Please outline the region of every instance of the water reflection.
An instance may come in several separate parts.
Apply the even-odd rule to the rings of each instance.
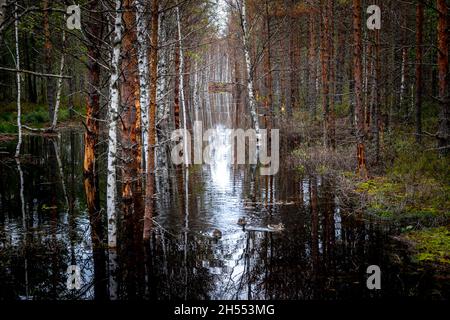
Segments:
[[[448,283],[438,282],[425,270],[417,271],[404,255],[401,247],[390,239],[388,228],[360,219],[355,213],[342,211],[335,198],[334,180],[324,177],[296,177],[290,170],[284,169],[275,177],[259,176],[254,167],[230,165],[230,151],[225,143],[215,143],[213,166],[194,166],[167,172],[167,194],[158,195],[155,228],[151,241],[143,245],[140,236],[141,221],[134,216],[121,218],[118,250],[106,250],[104,230],[105,222],[89,212],[84,191],[82,169],[82,136],[80,132],[67,130],[58,137],[26,137],[23,146],[26,155],[19,163],[0,152],[0,299],[295,299],[337,299],[435,295],[448,298]],[[377,263],[383,271],[383,290],[374,293],[365,288],[366,267]],[[65,288],[68,265],[77,265],[81,268],[82,288],[78,292]],[[266,225],[281,222],[287,227],[281,232],[271,232]],[[0,151],[14,151],[14,144],[3,143]],[[236,223],[242,216],[249,222],[245,229]],[[213,229],[221,230],[222,239],[212,238]],[[104,175],[100,175],[99,190],[104,190]],[[104,208],[104,196],[100,197],[100,208]],[[225,125],[218,130],[226,136]]]

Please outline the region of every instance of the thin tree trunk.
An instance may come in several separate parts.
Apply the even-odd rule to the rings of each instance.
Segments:
[[[22,141],[22,135],[21,112],[21,73],[17,71],[16,75],[17,89],[17,114],[18,136],[18,142],[16,148],[15,157],[18,158],[20,154],[20,152]],[[19,38],[19,22],[18,9],[17,0],[15,2],[15,33],[16,65],[16,69],[20,71],[20,61]]]
[[[448,83],[449,63],[448,31],[447,10],[448,12],[446,0],[437,0],[438,18],[438,68],[440,109],[439,116],[439,127],[437,137],[439,150],[441,154],[448,154],[450,149],[450,120]]]
[[[175,70],[174,89],[174,119],[175,129],[179,129],[180,127],[180,79],[181,79],[179,75],[181,71],[180,62],[180,41],[176,41],[174,57]]]
[[[272,84],[272,74],[271,51],[271,19],[269,13],[269,4],[267,0],[265,2],[265,9],[266,39],[267,45],[266,43],[265,64],[265,77],[266,97],[265,102],[266,106],[265,115],[265,123],[266,129],[271,128],[272,116],[272,97],[273,93]]]
[[[246,7],[245,0],[239,0],[240,10],[239,10],[241,26],[242,30],[242,38],[244,49],[244,54],[246,66],[247,86],[249,98],[250,110],[252,120],[254,128],[258,137],[260,133],[260,129],[258,116],[257,109],[257,102],[255,97],[253,68],[250,57],[249,38],[248,27],[246,13]]]
[[[424,11],[424,7],[423,3],[419,0],[416,6],[416,94],[415,109],[416,131],[416,142],[420,144],[421,143],[422,127],[422,97],[423,83],[422,79],[423,69],[422,65],[423,61],[423,29]]]
[[[328,147],[329,145],[329,96],[330,92],[329,79],[329,70],[330,66],[329,55],[330,51],[329,30],[328,5],[324,2],[329,0],[322,0],[320,4],[321,26],[321,53],[320,57],[321,63],[322,91],[322,99],[323,125],[323,129],[324,145]]]
[[[49,2],[52,0],[44,0],[43,11],[44,16],[43,20],[44,36],[45,40],[44,45],[44,51],[45,69],[47,74],[52,74],[52,48],[50,28],[49,20],[50,6]],[[48,78],[47,81],[46,94],[47,98],[49,119],[53,119],[54,111],[54,92],[55,86],[53,78]]]
[[[57,90],[56,101],[52,120],[52,124],[50,128],[50,131],[54,131],[56,127],[57,123],[59,109],[61,101],[62,84],[63,78],[63,73],[65,65],[65,49],[66,41],[65,28],[63,28],[62,33],[62,50],[60,63],[59,76],[57,84]],[[64,13],[64,22],[65,20],[66,15]]]
[[[179,10],[179,5],[176,9],[177,19],[178,43],[180,64],[179,69],[179,73],[180,97],[183,115],[183,141],[184,147],[183,151],[184,161],[185,166],[189,166],[189,154],[190,150],[188,150],[187,131],[187,121],[186,104],[184,90],[184,78],[183,74],[184,66],[184,59],[182,47],[182,41],[181,24]]]
[[[335,64],[336,66],[335,60],[334,37],[334,7],[335,5],[334,0],[327,0],[327,12],[329,28],[328,39],[328,48],[329,52],[328,56],[329,66],[329,80],[328,82],[330,95],[328,100],[329,106],[328,114],[326,120],[327,146],[335,150],[336,145],[335,136]]]
[[[146,27],[145,8],[143,0],[135,0],[138,46],[138,60],[140,99],[141,116],[143,149],[144,159],[143,164],[145,164],[145,158],[148,153],[148,108],[150,103],[148,90],[149,88],[149,80],[148,75],[149,71],[148,66],[148,47]]]
[[[364,118],[362,103],[362,64],[361,60],[362,44],[361,30],[362,26],[361,0],[353,0],[353,20],[354,52],[354,82],[355,102],[356,124],[357,150],[358,172],[362,177],[367,177],[366,159],[365,155]]]
[[[309,59],[309,95],[308,93],[309,101],[309,106],[311,114],[315,119],[316,109],[316,105],[317,101],[316,100],[317,92],[316,88],[317,84],[317,54],[316,50],[317,46],[316,39],[316,32],[315,28],[316,24],[315,12],[311,12],[309,18],[309,31],[310,35],[309,54],[308,53]]]
[[[153,209],[154,181],[155,159],[155,152],[154,152],[156,137],[155,122],[157,90],[158,44],[158,14],[159,0],[152,0],[151,13],[151,33],[150,68],[150,97],[149,120],[149,147],[147,159],[146,199],[145,206],[144,227],[143,234],[144,240],[148,240],[150,237],[152,227]]]
[[[375,30],[375,66],[374,70],[375,74],[374,85],[374,98],[373,96],[375,102],[372,106],[372,138],[374,139],[375,147],[375,159],[376,163],[378,163],[380,155],[380,110],[381,98],[380,94],[381,74],[381,69],[380,36],[380,30]]]

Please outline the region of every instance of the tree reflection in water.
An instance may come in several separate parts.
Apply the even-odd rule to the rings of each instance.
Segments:
[[[389,229],[362,219],[356,213],[340,208],[336,200],[332,179],[320,176],[300,178],[284,168],[275,177],[261,177],[255,168],[225,164],[217,166],[194,166],[170,171],[156,180],[163,185],[156,200],[157,215],[151,240],[143,245],[141,208],[134,202],[132,211],[122,213],[117,250],[107,249],[103,217],[104,197],[100,192],[99,213],[88,210],[82,176],[82,134],[68,129],[58,137],[25,136],[23,148],[25,156],[19,162],[3,157],[0,166],[0,299],[281,299],[339,299],[404,296],[408,295],[423,296],[442,286],[427,271],[417,272],[411,263],[398,263],[405,258],[401,247],[389,238]],[[378,264],[383,271],[383,291],[374,293],[366,289],[365,282],[367,265]],[[67,266],[76,264],[81,268],[82,287],[80,291],[66,289]],[[99,162],[99,190],[105,190],[105,165]],[[285,231],[268,233],[267,224],[285,224]],[[236,223],[241,216],[248,220],[247,231]],[[221,230],[223,237],[217,240],[210,236],[213,229]],[[14,150],[14,144],[3,143],[2,148]]]

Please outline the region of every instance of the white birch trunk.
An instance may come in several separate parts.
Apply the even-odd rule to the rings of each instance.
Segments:
[[[19,24],[18,9],[17,0],[15,3],[15,36],[16,58],[16,65],[17,73],[16,71],[17,91],[17,114],[18,136],[18,142],[16,147],[15,158],[19,157],[22,141],[22,135],[21,112],[21,73],[17,70],[20,70],[20,62],[19,39],[19,30],[18,26]]]
[[[246,9],[245,0],[240,0],[241,8],[240,12],[240,16],[242,31],[243,32],[242,37],[244,49],[245,62],[246,64],[247,86],[249,98],[250,110],[251,116],[256,134],[259,140],[260,131],[259,122],[257,111],[257,104],[255,96],[253,78],[252,66],[251,62],[249,45],[248,36],[249,38],[248,30],[248,26],[246,16]]]
[[[199,90],[198,71],[198,63],[196,59],[195,63],[194,82],[194,91],[193,104],[195,116],[195,121],[199,121]]]
[[[148,50],[148,46],[145,15],[144,16],[145,7],[142,0],[135,0],[136,12],[137,33],[138,45],[138,65],[140,89],[141,122],[143,145],[144,150],[143,155],[144,167],[146,172],[146,158],[148,154],[148,130],[149,126],[148,113],[148,109],[150,104],[149,89],[149,73]]]
[[[177,15],[177,19],[178,39],[179,43],[180,65],[179,71],[180,101],[182,106],[183,118],[183,129],[184,131],[183,136],[184,150],[183,154],[184,158],[185,166],[189,166],[189,154],[190,150],[188,150],[187,133],[187,122],[186,109],[184,91],[184,79],[183,75],[184,65],[184,61],[182,45],[181,23],[180,21],[179,8],[177,5],[176,11]]]
[[[57,84],[57,92],[55,105],[53,117],[52,124],[50,129],[53,131],[56,127],[57,123],[59,107],[60,107],[61,98],[62,86],[63,77],[63,73],[65,62],[65,54],[64,50],[65,50],[66,39],[65,32],[65,28],[63,28],[62,33],[62,51],[60,63],[59,76]],[[66,20],[66,16],[64,13],[64,21]]]
[[[107,208],[108,230],[108,246],[114,249],[117,245],[117,231],[116,227],[117,221],[116,212],[117,192],[116,165],[117,143],[117,123],[119,107],[119,83],[118,83],[120,72],[120,58],[122,34],[122,0],[116,0],[116,14],[114,31],[113,48],[111,67],[111,74],[109,88],[110,93],[109,110],[108,152],[107,167]]]

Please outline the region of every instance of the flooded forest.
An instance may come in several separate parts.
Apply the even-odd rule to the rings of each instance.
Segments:
[[[30,0],[0,0],[0,300],[365,300],[399,298],[446,300],[450,299],[450,149],[449,2],[445,0],[104,0],[100,1]]]

